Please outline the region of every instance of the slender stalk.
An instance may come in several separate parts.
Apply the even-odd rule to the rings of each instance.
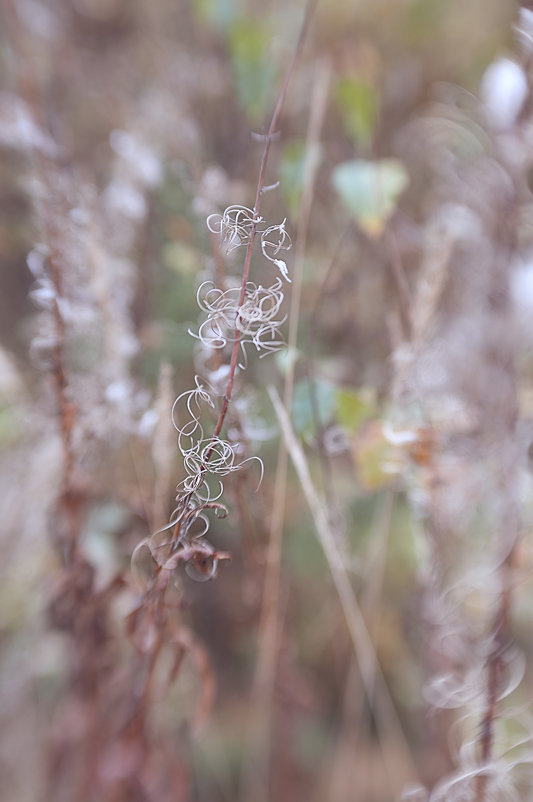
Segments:
[[[63,455],[63,471],[60,494],[58,498],[58,510],[65,523],[66,528],[64,541],[60,544],[66,564],[72,563],[76,552],[79,527],[78,505],[74,483],[74,475],[75,457],[72,442],[72,432],[76,414],[75,405],[68,399],[68,385],[65,366],[65,344],[66,338],[65,325],[59,307],[59,300],[62,296],[61,268],[59,262],[59,258],[49,240],[51,251],[49,261],[51,278],[56,294],[53,307],[53,315],[56,334],[56,343],[54,349],[54,358],[53,375]]]
[[[318,164],[318,142],[325,113],[330,77],[329,65],[323,66],[319,70],[311,102],[311,112],[309,124],[302,204],[297,234],[293,289],[289,319],[288,362],[284,391],[284,405],[286,410],[290,409],[293,395],[296,346],[303,274],[303,266],[314,186]],[[288,454],[285,443],[282,439],[279,449],[268,555],[261,628],[262,633],[256,680],[257,690],[263,689],[265,699],[271,697],[275,662],[278,621],[280,568],[283,522],[285,513]]]
[[[380,689],[379,702],[375,707],[376,723],[378,727],[388,731],[395,741],[402,754],[402,766],[405,772],[405,780],[414,780],[418,774],[411,752],[382,671],[366,624],[353,589],[323,503],[315,489],[304,453],[295,435],[285,409],[275,388],[269,386],[269,394],[276,414],[280,423],[285,441],[314,522],[317,536],[327,561],[344,615],[359,667],[364,688],[370,703],[374,698],[374,690],[377,685]],[[386,750],[382,750],[383,760],[391,777],[398,774],[397,770]]]
[[[294,70],[302,49],[312,15],[318,0],[309,0],[306,9],[299,36],[271,121],[265,140],[265,145],[262,157],[253,211],[254,220],[251,230],[246,252],[237,312],[237,319],[244,303],[247,283],[250,271],[252,254],[259,221],[259,216],[267,166],[272,142],[285,101],[288,89]],[[222,405],[212,436],[213,443],[222,430],[232,396],[241,337],[241,332],[236,324],[234,335],[229,373]],[[214,448],[213,444],[206,455],[206,463],[211,458]]]
[[[502,675],[504,668],[504,662],[503,658],[508,644],[508,634],[512,600],[511,595],[510,576],[513,566],[515,549],[513,548],[504,562],[501,569],[502,588],[500,594],[498,608],[494,619],[492,636],[493,644],[487,668],[488,673],[486,695],[486,705],[480,729],[480,765],[488,764],[492,758],[494,739],[494,724],[499,692],[501,688]],[[475,802],[483,802],[486,796],[487,776],[484,772],[477,776],[475,795]]]
[[[61,232],[53,210],[62,203],[50,174],[52,167],[59,168],[47,157],[42,155],[36,147],[30,153],[35,173],[46,189],[47,202],[38,204],[36,211],[43,238],[49,250],[48,263],[48,272],[55,294],[52,311],[55,339],[52,374],[62,450],[62,470],[61,483],[56,506],[57,522],[56,540],[66,566],[73,563],[77,548],[77,541],[80,525],[79,513],[80,499],[74,483],[75,456],[72,441],[72,432],[77,412],[74,403],[69,400],[69,384],[66,365],[65,350],[67,335],[65,323],[60,308],[60,299],[64,299],[63,274],[66,268],[61,250]],[[16,78],[20,95],[28,105],[35,119],[43,129],[47,131],[46,118],[42,105],[42,93],[34,63],[33,55],[24,34],[15,3],[10,0],[5,7],[5,18],[14,57]]]
[[[397,288],[401,323],[404,331],[404,335],[407,340],[411,337],[412,329],[412,300],[411,293],[403,265],[401,256],[397,241],[396,236],[391,227],[387,227],[384,232],[385,242],[389,254],[391,271]]]

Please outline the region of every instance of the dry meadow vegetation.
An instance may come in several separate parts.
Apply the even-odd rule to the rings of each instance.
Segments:
[[[5,802],[526,802],[533,797],[533,474],[533,8],[504,0],[287,0],[3,0],[0,4],[0,477],[2,488],[0,555],[0,782]]]

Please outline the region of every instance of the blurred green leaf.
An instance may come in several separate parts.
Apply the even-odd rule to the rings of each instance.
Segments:
[[[303,186],[306,148],[304,140],[299,140],[288,143],[285,147],[282,152],[279,170],[280,187],[283,196],[287,204],[291,217],[295,218],[297,214]]]
[[[363,388],[359,389],[345,388],[341,388],[336,391],[336,405],[338,421],[344,427],[351,433],[356,433],[364,421],[376,415],[376,400],[374,388]]]
[[[360,226],[369,236],[379,236],[383,230],[386,221],[395,211],[398,198],[408,183],[408,175],[401,161],[391,159],[378,161],[352,160],[340,164],[333,170],[332,177],[333,184],[342,201],[348,210],[353,215]]]
[[[271,40],[271,35],[263,22],[257,22],[250,20],[242,20],[231,27],[228,43],[231,62],[236,89],[239,100],[251,122],[256,124],[262,121],[265,115],[268,104],[272,96],[276,71],[276,65],[266,52]]]
[[[184,243],[178,242],[169,242],[164,245],[162,249],[162,258],[165,266],[179,274],[187,274],[197,275],[202,268],[202,263],[199,252]]]
[[[220,30],[225,30],[232,25],[239,14],[241,3],[237,0],[193,0],[193,8],[196,15],[201,21],[207,23]]]
[[[282,376],[286,376],[288,370],[296,364],[301,357],[301,353],[299,349],[292,349],[286,348],[275,353],[274,358],[276,365]]]
[[[381,422],[376,420],[368,423],[358,435],[352,444],[352,452],[360,485],[368,492],[374,492],[395,484],[397,480],[397,475],[400,465],[398,449],[391,445],[384,436]]]
[[[361,78],[345,77],[339,80],[335,88],[334,94],[341,116],[344,128],[348,136],[353,140],[355,144],[368,145],[374,132],[379,110],[379,100],[376,90],[369,84]]]
[[[291,217],[296,219],[298,212],[301,196],[303,189],[306,155],[306,143],[302,140],[297,140],[288,143],[282,152],[279,170],[279,175],[282,194],[287,204]],[[319,161],[323,157],[319,154]]]
[[[292,414],[293,424],[296,432],[306,437],[315,432],[316,426],[314,404],[316,401],[316,414],[321,425],[329,423],[334,416],[336,401],[336,389],[332,383],[322,380],[315,380],[312,386],[310,381],[306,379],[301,381],[296,385],[292,405]]]

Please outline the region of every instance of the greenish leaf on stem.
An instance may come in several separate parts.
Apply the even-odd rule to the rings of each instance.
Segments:
[[[292,405],[292,418],[295,431],[306,439],[316,433],[317,424],[326,425],[331,422],[335,414],[336,394],[336,387],[328,381],[318,379],[311,383],[307,378],[296,384]]]
[[[356,433],[364,422],[377,414],[377,407],[375,393],[374,389],[369,387],[362,388],[341,388],[336,391],[336,403],[337,417],[340,424],[351,434]]]
[[[404,166],[399,160],[385,159],[378,161],[356,160],[341,163],[334,168],[332,175],[332,183],[342,202],[365,233],[372,237],[378,237],[382,232],[386,222],[395,211],[399,197],[408,185],[408,175]]]
[[[271,36],[264,23],[256,22],[248,19],[239,21],[230,28],[228,43],[234,81],[239,100],[251,123],[256,125],[263,121],[269,104],[272,98],[276,73],[276,65],[273,59],[269,58],[267,50],[271,40]]]
[[[304,140],[294,140],[286,145],[282,152],[279,170],[280,185],[281,191],[288,208],[291,218],[296,219],[297,217],[302,193],[305,174],[306,150],[306,144]],[[319,158],[320,162],[322,157],[320,152]]]
[[[375,88],[363,79],[356,77],[344,77],[339,79],[335,87],[334,95],[341,117],[345,132],[356,145],[367,146],[372,139],[379,114],[379,97]]]

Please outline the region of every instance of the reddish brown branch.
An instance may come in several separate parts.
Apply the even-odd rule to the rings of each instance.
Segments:
[[[301,52],[310,21],[316,4],[316,0],[310,0],[307,5],[297,44],[278,99],[265,140],[265,145],[261,163],[253,212],[253,222],[247,247],[237,311],[237,318],[244,303],[246,288],[250,270],[253,248],[256,236],[266,171],[271,145],[285,101],[289,85],[298,59]],[[241,332],[236,324],[234,335],[229,374],[222,405],[212,436],[212,442],[219,436],[223,426],[232,396],[241,337]],[[214,448],[213,444],[206,457],[206,463],[211,458]]]
[[[67,212],[61,208],[63,201],[51,179],[51,171],[59,168],[50,158],[43,155],[36,147],[31,153],[35,171],[45,190],[46,201],[37,204],[37,213],[48,250],[48,273],[54,289],[53,317],[55,333],[55,342],[52,354],[53,360],[52,374],[62,449],[62,478],[56,506],[57,516],[57,527],[56,540],[62,552],[63,558],[67,564],[73,564],[80,522],[79,512],[81,499],[74,482],[75,455],[72,444],[72,432],[77,410],[68,396],[68,381],[66,368],[65,347],[67,333],[59,302],[64,298],[63,277],[66,267],[62,253],[61,236],[62,214]],[[42,94],[38,74],[34,67],[34,61],[14,3],[9,1],[6,5],[6,22],[13,48],[17,81],[20,95],[27,105],[37,123],[46,131],[45,115],[42,106]]]
[[[491,761],[494,739],[494,726],[497,710],[498,695],[501,689],[504,666],[504,657],[508,644],[508,635],[511,607],[511,589],[508,577],[513,565],[515,549],[513,547],[502,566],[502,589],[500,595],[498,609],[495,616],[492,634],[493,645],[488,661],[488,672],[486,706],[480,729],[480,761],[483,766]],[[477,778],[475,802],[484,802],[487,783],[487,773],[481,773]]]

